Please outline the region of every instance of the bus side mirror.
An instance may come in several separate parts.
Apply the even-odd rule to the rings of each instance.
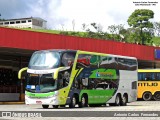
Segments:
[[[25,77],[27,72],[28,67],[27,67],[20,69],[18,73],[18,79],[21,79]]]
[[[53,77],[53,79],[58,79],[58,74],[61,69],[62,71],[64,67],[59,67],[59,68],[55,70]]]

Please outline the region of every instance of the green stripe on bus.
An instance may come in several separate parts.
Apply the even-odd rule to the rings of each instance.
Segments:
[[[81,90],[80,97],[81,95],[80,100],[83,94],[87,94],[88,96],[88,104],[105,103],[112,97],[113,97],[114,93],[115,93],[115,89],[105,90],[98,90],[94,89],[96,90]]]
[[[36,93],[26,92],[25,94],[29,97],[36,97],[34,98],[38,97],[41,98],[50,97],[54,95],[55,93],[56,92],[43,93]]]

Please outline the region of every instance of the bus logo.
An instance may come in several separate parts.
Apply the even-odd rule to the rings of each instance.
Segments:
[[[158,86],[158,83],[138,83],[138,86]]]

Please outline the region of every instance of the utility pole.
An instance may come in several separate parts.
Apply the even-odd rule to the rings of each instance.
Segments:
[[[72,22],[73,32],[75,29],[75,20],[73,18]]]

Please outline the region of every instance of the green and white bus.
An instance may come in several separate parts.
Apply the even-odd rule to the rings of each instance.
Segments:
[[[137,99],[137,59],[133,57],[120,56],[116,55],[106,54],[76,50],[40,50],[42,51],[37,51],[32,54],[28,67],[24,68],[20,70],[18,76],[20,80],[23,76],[26,71],[25,78],[26,82],[25,95],[25,104],[41,104],[43,108],[47,108],[51,105],[56,108],[62,106],[69,105],[69,107],[74,108],[75,106],[84,107],[90,106],[91,107],[96,106],[107,105],[106,104],[118,106],[125,105],[129,102],[136,101]]]

